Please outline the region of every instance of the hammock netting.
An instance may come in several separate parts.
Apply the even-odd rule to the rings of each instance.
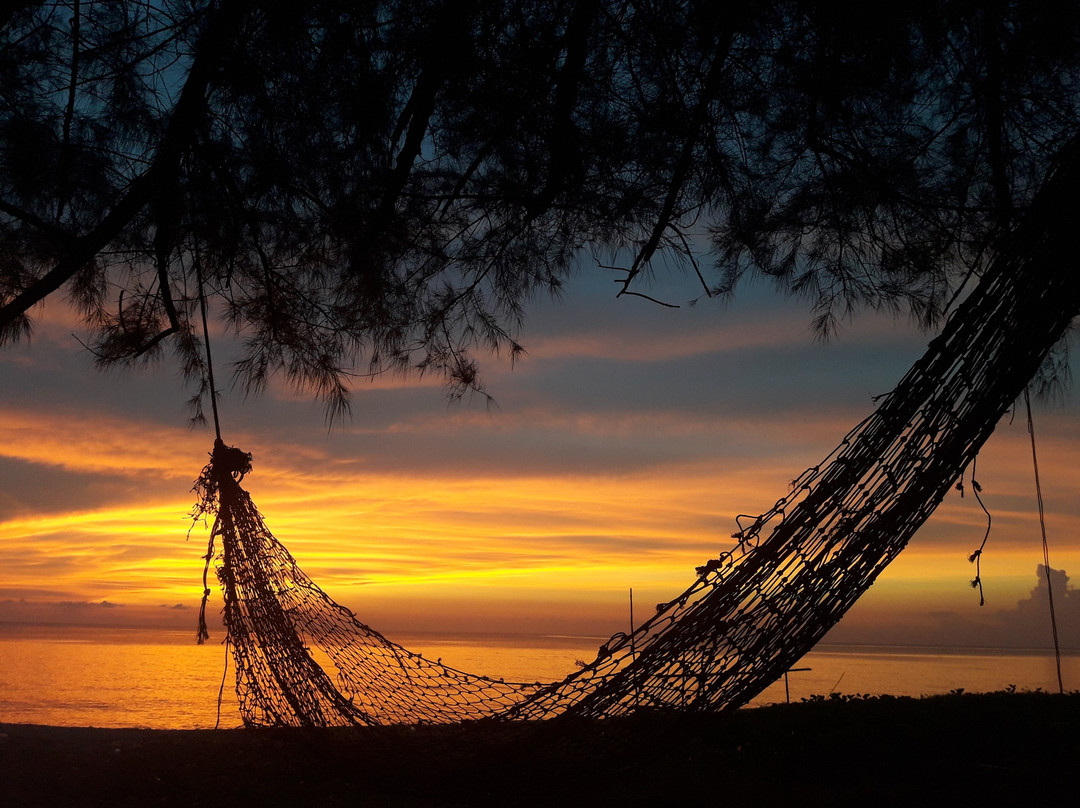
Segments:
[[[742,706],[788,670],[831,629],[908,542],[961,475],[1080,308],[1080,279],[1069,239],[1078,209],[1068,177],[1077,177],[1075,147],[1068,168],[1047,181],[1023,227],[901,382],[820,464],[803,472],[770,510],[756,517],[740,517],[732,548],[701,565],[691,585],[630,634],[617,634],[601,647],[595,660],[555,683],[515,683],[469,674],[412,653],[382,636],[328,596],[303,573],[285,547],[270,532],[239,480],[246,470],[236,451],[219,442],[196,487],[200,500],[195,513],[215,516],[206,563],[215,561],[224,596],[224,619],[234,656],[240,713],[247,725],[325,726],[460,722],[480,718],[534,720],[557,716],[604,717],[644,710],[721,712]]]

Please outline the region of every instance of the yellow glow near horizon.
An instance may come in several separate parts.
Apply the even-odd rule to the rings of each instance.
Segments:
[[[694,567],[730,546],[735,514],[766,510],[786,489],[787,481],[821,456],[821,435],[840,437],[853,419],[841,413],[748,422],[702,415],[697,420],[651,412],[614,418],[535,410],[492,421],[482,414],[452,411],[431,422],[419,417],[395,424],[410,441],[479,424],[508,436],[530,424],[573,435],[629,440],[642,433],[672,438],[720,432],[782,447],[752,459],[682,462],[624,472],[574,473],[525,467],[500,475],[451,470],[374,472],[363,463],[333,458],[327,447],[298,438],[259,445],[255,471],[244,483],[273,531],[312,579],[346,606],[392,620],[406,615],[415,625],[444,623],[450,611],[478,621],[490,615],[521,622],[536,612],[571,620],[596,615],[622,621],[629,587],[634,587],[641,617],[691,583]],[[199,525],[185,541],[192,502],[188,490],[210,446],[206,434],[92,415],[7,411],[0,413],[0,451],[8,457],[66,474],[113,480],[101,507],[59,506],[51,513],[16,513],[0,523],[0,541],[7,559],[0,587],[0,621],[4,600],[118,602],[135,606],[198,605],[206,530]],[[965,585],[974,572],[965,557],[981,543],[986,518],[968,491],[966,499],[953,493],[869,594],[863,612],[882,620],[905,609],[968,607],[974,597]],[[1000,430],[979,458],[979,476],[994,525],[982,570],[996,604],[1009,607],[1032,590],[1040,555],[1027,434],[1019,424]],[[1078,508],[1072,464],[1076,443],[1066,426],[1045,429],[1042,463],[1055,568],[1080,570],[1073,532]]]
[[[456,588],[495,597],[515,592],[542,591],[561,600],[572,600],[577,592],[591,600],[597,590],[609,589],[621,598],[629,585],[671,596],[691,580],[693,567],[730,545],[731,515],[768,482],[749,475],[708,478],[700,468],[687,467],[658,481],[651,477],[600,478],[446,479],[396,476],[356,478],[335,487],[315,484],[305,497],[295,479],[281,491],[269,483],[252,484],[253,494],[273,533],[288,546],[304,570],[328,590],[354,592],[375,584],[386,590],[436,585],[443,594]],[[206,531],[199,525],[186,542],[188,502],[180,501],[15,519],[0,523],[0,538],[8,551],[31,562],[25,570],[10,567],[5,574],[6,587],[40,587],[48,558],[67,562],[47,579],[50,587],[69,591],[71,599],[111,599],[121,592],[131,601],[152,604],[196,598]],[[937,546],[920,538],[882,577],[891,593],[915,598],[940,584],[954,587],[971,573],[963,555],[981,539],[979,513],[951,501],[926,532],[964,526],[964,544]],[[1036,544],[1023,548],[1001,539],[988,547],[983,574],[1004,574],[994,569],[1019,569],[1014,582],[1029,590],[1033,582]],[[1068,549],[1057,551],[1058,566],[1077,559]],[[1006,532],[1009,519],[998,513],[999,532]]]

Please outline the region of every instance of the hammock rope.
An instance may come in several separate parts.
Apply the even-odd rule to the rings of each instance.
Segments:
[[[1059,689],[1059,693],[1064,693],[1063,680],[1061,666],[1061,655],[1058,630],[1055,607],[1045,517],[1045,511],[1037,458],[1034,424],[1028,388],[1024,388],[1024,396],[1027,418],[1027,429],[1030,437],[1039,521],[1040,525],[1044,567],[1047,583],[1047,589],[1049,612],[1056,666],[1056,672]]]
[[[1075,273],[1070,235],[1079,211],[1072,180],[1080,175],[1079,148],[1073,145],[1067,165],[1049,180],[1007,248],[894,390],[822,462],[799,475],[787,493],[762,515],[738,518],[734,546],[703,564],[689,587],[628,633],[618,633],[599,649],[596,659],[557,683],[513,683],[465,673],[410,652],[383,637],[319,589],[270,531],[239,481],[250,468],[250,455],[217,441],[211,459],[196,484],[196,516],[214,515],[210,544],[220,538],[217,573],[224,592],[224,620],[233,649],[240,712],[247,725],[329,726],[466,721],[471,719],[536,720],[559,716],[608,717],[640,710],[724,712],[742,706],[788,670],[832,628],[896,556],[952,488],[1080,308],[1080,273]]]

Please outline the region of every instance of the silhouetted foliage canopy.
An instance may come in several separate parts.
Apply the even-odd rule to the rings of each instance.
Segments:
[[[649,271],[656,261],[684,266],[697,296],[729,294],[747,273],[761,273],[808,299],[823,333],[860,306],[891,307],[932,325],[993,256],[1051,170],[1056,153],[1078,133],[1080,8],[1068,3],[947,0],[876,4],[823,1],[724,4],[709,0],[555,0],[525,3],[466,0],[259,2],[255,0],[66,1],[11,4],[0,16],[0,341],[29,335],[34,304],[60,291],[87,321],[96,355],[109,364],[153,356],[171,343],[194,379],[203,377],[199,297],[242,338],[239,380],[257,391],[276,373],[324,398],[332,415],[346,408],[352,375],[410,369],[443,373],[454,390],[481,389],[473,356],[479,348],[517,352],[522,305],[537,291],[554,292],[590,253],[618,267],[616,293],[648,295]]]

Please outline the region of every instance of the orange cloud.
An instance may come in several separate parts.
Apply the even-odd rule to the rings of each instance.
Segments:
[[[207,457],[208,440],[189,431],[144,421],[138,422],[105,416],[99,413],[0,411],[0,455],[75,472],[104,473],[134,477],[149,475],[160,477],[189,476],[192,458]]]

